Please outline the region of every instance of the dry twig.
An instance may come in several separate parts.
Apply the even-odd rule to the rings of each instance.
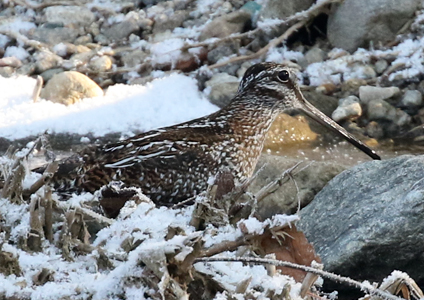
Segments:
[[[273,193],[281,186],[290,179],[291,176],[297,174],[298,172],[294,173],[294,171],[299,165],[303,163],[303,161],[300,161],[293,166],[286,170],[285,170],[281,176],[264,187],[259,191],[256,193],[255,198],[256,198],[258,202],[263,200],[264,198]],[[305,168],[302,168],[299,172],[301,171]],[[310,166],[308,164],[306,167]]]
[[[208,66],[209,69],[219,68],[220,67],[225,66],[232,63],[238,62],[242,62],[259,58],[266,54],[269,50],[277,46],[284,41],[299,29],[306,25],[310,21],[305,19],[293,25],[279,37],[273,40],[254,54],[235,57],[223,62]]]
[[[267,264],[271,264],[277,266],[287,267],[302,270],[306,272],[312,273],[327,278],[336,282],[344,283],[362,290],[372,295],[376,295],[381,297],[385,299],[394,300],[406,300],[396,296],[382,290],[378,289],[374,287],[370,284],[365,284],[354,280],[350,278],[341,276],[330,272],[325,271],[315,268],[293,263],[279,260],[259,258],[247,257],[203,257],[195,260],[195,262],[242,262],[246,263]]]
[[[0,33],[18,41],[22,42],[24,44],[30,47],[32,47],[40,51],[44,50],[45,51],[49,51],[49,46],[46,44],[38,41],[32,40],[28,38],[22,34],[17,31],[6,30],[4,29],[0,29]]]
[[[181,48],[182,51],[185,51],[191,48],[206,47],[213,47],[226,42],[233,41],[238,39],[249,38],[257,34],[261,34],[270,27],[271,28],[291,23],[297,21],[305,20],[305,19],[309,20],[323,11],[325,7],[331,4],[340,2],[343,0],[329,0],[323,1],[313,5],[308,9],[302,12],[296,13],[296,14],[285,19],[275,23],[268,27],[257,27],[256,29],[243,33],[233,34],[223,38],[219,39],[213,39],[213,41],[207,41],[196,43],[188,44]]]

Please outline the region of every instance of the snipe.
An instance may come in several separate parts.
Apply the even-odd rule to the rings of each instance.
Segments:
[[[313,119],[336,132],[352,144],[374,159],[381,159],[375,152],[305,100],[299,88],[294,70],[282,65],[271,63],[261,63],[248,68],[242,80],[237,94],[228,106],[210,115],[180,124],[143,133],[123,141],[105,145],[89,147],[61,162],[59,169],[52,180],[58,190],[68,190],[93,192],[113,181],[121,181],[126,186],[137,186],[158,205],[169,205],[177,203],[201,192],[207,187],[209,178],[225,167],[231,170],[233,176],[241,182],[252,175],[263,147],[266,134],[277,115],[285,111],[295,109],[301,110]]]

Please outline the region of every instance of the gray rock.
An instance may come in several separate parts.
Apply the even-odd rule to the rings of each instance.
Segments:
[[[56,27],[52,28],[48,27],[39,27],[34,30],[31,36],[32,39],[45,43],[52,45],[55,45],[62,42],[68,42],[73,43],[75,39],[76,39],[78,35],[78,31],[76,29],[64,27]]]
[[[226,58],[231,55],[236,54],[239,48],[239,44],[236,41],[232,42],[223,43],[208,52],[207,57],[208,61],[212,64],[213,64],[217,63],[220,59],[225,58]]]
[[[82,26],[87,26],[91,24],[95,19],[95,15],[87,8],[83,6],[52,6],[48,7],[44,10],[45,16],[47,22],[56,23],[61,23],[66,26],[72,24]]]
[[[35,72],[36,68],[35,63],[33,62],[31,63],[26,63],[20,67],[17,71],[17,74],[22,75],[29,76],[33,74]]]
[[[48,51],[40,51],[42,52],[38,52],[33,56],[36,58],[35,67],[37,72],[40,73],[44,72],[49,69],[55,68],[61,65],[63,59],[59,56],[55,54]]]
[[[15,69],[12,67],[7,66],[5,67],[0,67],[0,76],[3,77],[8,78],[13,76],[15,72]]]
[[[375,121],[372,121],[368,123],[365,129],[367,135],[373,138],[378,139],[383,138],[384,136],[384,131],[382,127],[379,123]]]
[[[248,11],[244,10],[239,10],[216,18],[211,22],[206,25],[200,34],[199,39],[201,41],[205,40],[212,37],[223,38],[235,33],[241,32],[245,26],[247,22],[251,20],[251,15]]]
[[[42,90],[40,94],[41,98],[57,103],[68,105],[74,104],[84,98],[90,98],[104,95],[103,91],[95,82],[85,75],[74,71],[68,71],[56,74],[55,74]]]
[[[118,41],[124,39],[125,39],[132,33],[137,32],[140,28],[136,19],[134,18],[129,18],[123,21],[124,22],[114,24],[110,27],[105,29],[103,32],[104,36],[111,41]]]
[[[422,92],[420,93],[424,95],[424,79],[422,82],[421,80],[417,87],[418,91]]]
[[[219,107],[223,107],[229,103],[236,93],[239,85],[239,81],[237,77],[229,75],[226,73],[219,73],[214,75],[211,79],[205,82],[206,87],[210,87],[210,91],[209,98],[210,102],[218,106]]]
[[[19,68],[23,65],[22,61],[18,58],[14,56],[9,56],[11,57],[4,57],[0,59],[0,67],[5,67],[7,66],[15,68]]]
[[[303,207],[308,204],[323,187],[336,175],[345,170],[345,167],[338,164],[327,162],[307,162],[311,165],[295,175],[293,179],[295,180],[299,189],[290,181],[286,183],[274,193],[266,197],[259,203],[258,212],[262,218],[267,218],[277,214],[291,214],[296,212],[300,201],[300,206]],[[298,161],[293,159],[280,156],[266,155],[262,154],[257,166],[257,170],[264,166],[264,169],[260,172],[255,180],[249,188],[249,191],[255,194],[266,185],[280,177],[284,171],[295,165]],[[306,165],[302,164],[300,168]]]
[[[260,13],[260,17],[264,19],[264,18],[277,19],[283,19],[287,17],[291,16],[298,12],[308,9],[315,1],[313,0],[290,0],[286,1],[276,0],[269,0],[265,2],[265,3]]]
[[[43,72],[40,75],[43,79],[44,82],[48,82],[54,75],[59,73],[64,72],[64,70],[60,68],[53,68],[55,69],[50,69]]]
[[[332,114],[332,118],[337,122],[348,119],[357,118],[361,116],[362,114],[362,108],[359,102],[359,99],[355,96],[349,96],[349,97],[342,99],[340,99],[339,104],[339,105],[336,109]]]
[[[392,105],[387,102],[383,100],[372,100],[367,103],[368,118],[375,121],[379,120],[383,120],[390,121],[394,123],[394,125],[402,127],[410,123],[412,118],[405,112],[392,106]]]
[[[164,32],[162,31],[168,30],[172,30],[177,27],[181,27],[183,23],[187,18],[189,13],[187,11],[183,10],[178,10],[170,14],[161,14],[155,17],[155,22],[153,26],[153,33]],[[148,25],[145,21],[146,24],[143,23],[143,27]]]
[[[424,264],[424,257],[422,253],[422,243],[424,236],[424,156],[415,156],[407,155],[388,160],[368,162],[354,167],[341,173],[328,183],[309,205],[301,211],[301,219],[297,226],[305,232],[308,239],[314,246],[321,258],[326,270],[361,280],[380,281],[394,270],[401,270],[406,272],[420,284],[424,279],[422,268]]]
[[[407,107],[416,107],[421,105],[422,103],[422,94],[417,90],[407,90],[404,94],[401,101],[402,104]]]
[[[89,43],[92,43],[93,41],[93,39],[91,35],[90,34],[86,34],[88,35],[81,36],[75,39],[74,44],[77,45],[85,45]]]
[[[136,66],[144,62],[144,61],[148,56],[148,54],[144,51],[137,49],[135,50],[130,52],[123,55],[122,54],[121,61],[126,67],[130,67],[131,68]]]
[[[375,43],[392,41],[401,27],[412,18],[415,12],[420,4],[419,0],[403,0],[401,6],[397,0],[346,0],[342,3],[333,5],[333,11],[328,20],[327,35],[330,42],[334,47],[341,48],[353,52],[359,47],[368,47],[371,41]]]
[[[92,58],[89,63],[88,66],[92,71],[97,72],[105,72],[111,69],[113,64],[112,60],[109,56],[105,55],[101,56],[97,56]]]
[[[323,62],[326,56],[326,52],[321,49],[317,47],[314,47],[312,48],[306,52],[305,57],[308,65],[309,64],[315,63],[317,62]]]
[[[364,79],[371,79],[376,78],[377,74],[375,70],[371,66],[367,65],[363,65],[362,63],[358,63],[353,65],[352,70],[353,73],[360,74],[361,78]]]
[[[390,98],[400,93],[400,89],[397,87],[382,87],[366,86],[362,86],[360,87],[359,88],[359,97],[361,101],[361,103],[365,104],[372,100],[382,99],[382,100]]]
[[[387,69],[389,65],[387,61],[383,59],[380,59],[374,64],[374,68],[377,74],[380,75]]]

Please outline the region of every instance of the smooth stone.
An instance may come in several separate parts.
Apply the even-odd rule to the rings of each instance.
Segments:
[[[102,89],[92,80],[84,74],[74,71],[68,71],[56,74],[55,74],[42,90],[40,94],[41,98],[66,105],[70,105],[80,101],[82,98],[91,98],[101,96],[104,94]]]
[[[336,109],[332,114],[332,118],[337,122],[348,119],[357,118],[361,116],[362,114],[362,108],[359,102],[359,99],[355,96],[349,96],[349,97],[342,99],[339,100],[339,105]]]
[[[375,121],[372,121],[368,123],[365,129],[366,134],[371,137],[376,139],[380,139],[384,137],[384,131],[382,127],[379,123]]]
[[[47,70],[61,66],[63,59],[59,56],[55,54],[48,51],[40,51],[42,52],[37,52],[34,56],[36,60],[35,65],[36,70],[39,74],[40,73],[47,71]]]
[[[47,22],[56,23],[61,23],[65,26],[73,24],[81,26],[87,26],[95,21],[95,17],[94,13],[87,8],[83,6],[51,6],[44,9],[45,19],[46,17]]]
[[[239,49],[239,44],[236,42],[231,41],[231,42],[222,43],[213,49],[209,50],[207,54],[207,58],[210,63],[213,64],[217,63],[220,59],[226,58],[232,55],[237,53]]]
[[[264,4],[260,13],[260,17],[263,19],[283,19],[291,16],[298,12],[308,9],[315,1],[313,0],[287,0],[283,1],[279,0],[267,0]]]
[[[236,94],[238,89],[239,84],[239,80],[237,77],[229,75],[226,73],[217,73],[209,80],[204,83],[206,87],[210,88],[209,98],[210,102],[216,105],[221,108],[227,105]]]
[[[365,104],[372,100],[376,100],[381,99],[381,100],[388,99],[400,93],[400,89],[397,87],[382,87],[366,86],[363,86],[359,87],[359,97],[361,101],[361,103]]]
[[[407,90],[404,94],[401,101],[402,104],[407,107],[416,107],[422,105],[422,103],[423,101],[421,92],[417,90]]]
[[[326,52],[323,50],[317,47],[313,47],[305,53],[305,57],[308,64],[317,63],[315,62],[320,62],[324,61],[326,56]]]
[[[35,40],[51,45],[55,45],[64,42],[68,42],[73,43],[75,39],[76,39],[78,35],[78,31],[76,29],[64,27],[47,28],[45,27],[37,27],[34,31],[30,37]]]
[[[44,82],[48,82],[54,75],[59,73],[64,72],[64,70],[60,68],[52,68],[54,69],[49,69],[41,73],[40,75],[43,79]]]
[[[220,17],[216,18],[206,25],[201,32],[199,38],[199,42],[213,37],[219,38],[223,38],[235,33],[241,32],[245,26],[247,22],[251,20],[251,15],[248,11],[244,10],[238,10]]]
[[[103,34],[108,40],[113,41],[117,41],[128,38],[128,36],[132,33],[137,32],[140,28],[136,19],[134,18],[129,18],[119,23],[113,24],[111,27],[104,29]]]
[[[141,64],[142,63],[143,63],[148,56],[148,55],[145,51],[137,49],[134,50],[128,53],[126,53],[121,56],[121,62],[125,65],[123,66],[129,67],[131,68]]]
[[[188,18],[188,12],[183,10],[178,10],[176,11],[175,11],[171,14],[162,14],[155,16],[154,21],[155,21],[153,25],[153,33],[164,32],[162,31],[169,30],[173,30],[178,27],[182,27],[183,22]]]
[[[375,121],[380,120],[385,120],[393,122],[397,126],[405,126],[411,122],[411,117],[405,112],[401,110],[396,108],[384,100],[379,99],[377,100],[372,100],[367,103],[368,118]]]
[[[113,64],[113,63],[112,59],[108,56],[106,55],[102,55],[104,56],[96,56],[92,58],[89,62],[88,66],[92,71],[97,72],[105,72],[111,69]]]
[[[380,75],[389,67],[389,65],[387,61],[383,59],[380,59],[374,64],[374,68],[377,74]]]
[[[305,234],[309,242],[313,243],[316,251],[320,255],[326,270],[332,272],[360,280],[365,280],[379,282],[394,270],[401,270],[408,273],[421,286],[424,282],[422,244],[424,229],[424,156],[405,155],[390,159],[379,161],[375,160],[358,165],[341,173],[328,183],[308,206],[301,210],[300,219],[297,225]]]
[[[9,78],[13,76],[15,72],[15,68],[7,66],[3,67],[0,67],[0,76],[2,77]]]

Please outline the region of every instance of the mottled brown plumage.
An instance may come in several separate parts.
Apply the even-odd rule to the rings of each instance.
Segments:
[[[236,179],[241,182],[252,175],[263,147],[266,134],[278,114],[289,109],[300,109],[319,122],[336,131],[350,142],[375,159],[380,159],[374,152],[316,109],[304,99],[298,87],[295,72],[285,66],[269,63],[261,63],[249,68],[241,81],[238,93],[228,106],[210,115],[180,124],[144,133],[116,143],[100,146],[91,146],[62,162],[53,180],[57,189],[94,192],[112,181],[121,181],[126,186],[140,187],[143,192],[159,205],[168,205],[180,202],[205,190],[209,178],[215,176],[221,168],[228,168]]]

